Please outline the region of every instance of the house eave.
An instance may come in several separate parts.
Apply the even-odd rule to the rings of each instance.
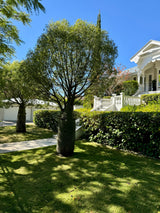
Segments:
[[[160,41],[152,40],[151,40],[145,44],[135,55],[130,58],[130,61],[133,62],[137,63],[138,62],[141,55],[143,55],[143,51],[150,45],[152,44],[159,45],[160,47]]]

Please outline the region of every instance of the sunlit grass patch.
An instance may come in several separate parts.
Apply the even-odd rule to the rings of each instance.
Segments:
[[[76,141],[75,154],[69,158],[57,156],[55,152],[55,146],[41,149],[28,150],[23,152],[11,153],[0,155],[0,194],[1,208],[2,212],[12,213],[13,212],[37,212],[48,213],[53,212],[64,213],[105,213],[140,213],[157,213],[160,209],[160,161],[125,153],[117,150],[107,148],[95,143],[89,143],[82,141]]]

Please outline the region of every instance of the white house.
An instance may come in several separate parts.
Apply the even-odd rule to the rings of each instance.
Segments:
[[[150,40],[147,44],[142,47],[129,61],[134,62],[138,65],[136,66],[126,70],[126,72],[130,80],[137,80],[139,85],[139,88],[134,97],[125,96],[121,92],[121,95],[115,96],[117,95],[113,95],[111,99],[108,100],[99,98],[95,96],[94,101],[94,105],[93,110],[110,111],[119,111],[123,106],[128,105],[140,105],[141,101],[140,97],[135,97],[136,96],[140,96],[141,94],[160,93],[160,41]]]
[[[147,44],[142,47],[130,60],[132,62],[134,62],[138,65],[135,67],[131,67],[133,68],[128,69],[128,71],[132,80],[137,80],[139,84],[139,89],[136,94],[136,95],[143,94],[156,93],[160,93],[160,41],[152,40],[150,40]]]

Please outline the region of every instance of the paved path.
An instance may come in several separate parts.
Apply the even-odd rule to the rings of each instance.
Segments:
[[[1,154],[4,153],[18,151],[27,150],[37,148],[49,146],[55,145],[57,144],[57,140],[55,136],[54,138],[42,139],[27,141],[18,142],[8,143],[0,144],[0,152]]]
[[[1,121],[0,123],[0,127],[3,126],[16,126],[16,121]],[[29,125],[33,125],[33,122],[28,122],[27,120],[26,125],[31,124]]]
[[[49,146],[56,145],[57,143],[57,136],[56,134],[53,138],[43,139],[27,141],[17,142],[8,143],[0,144],[0,154],[9,152],[20,151],[32,149],[37,148]],[[82,127],[81,126],[77,126],[76,129],[76,139],[78,139],[83,133]],[[4,121],[0,123],[0,126],[11,126],[16,125],[16,123],[12,121]],[[29,122],[26,124],[33,124],[33,122]]]

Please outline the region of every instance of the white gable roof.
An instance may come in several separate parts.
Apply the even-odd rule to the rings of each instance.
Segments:
[[[138,63],[139,60],[141,56],[149,54],[155,51],[160,50],[160,41],[152,40],[150,40],[147,44],[142,47],[130,60],[132,62]]]

